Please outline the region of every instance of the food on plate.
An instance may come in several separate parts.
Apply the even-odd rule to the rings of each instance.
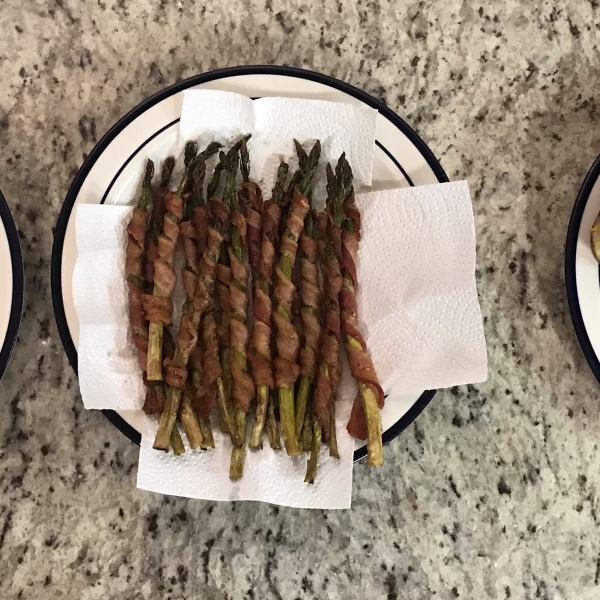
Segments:
[[[257,387],[256,394],[257,400],[256,413],[249,446],[256,449],[262,447],[262,434],[268,414],[267,436],[272,449],[281,449],[279,428],[275,417],[274,404],[269,402],[274,385],[272,347],[273,336],[272,319],[272,298],[277,237],[281,212],[280,204],[283,199],[285,182],[288,174],[289,166],[283,160],[279,166],[275,185],[270,200],[263,202],[258,186],[249,191],[247,213],[249,248],[249,261],[252,268],[253,288],[253,312],[254,322],[251,347],[249,358],[252,365],[254,380]]]
[[[381,418],[383,394],[358,324],[356,259],[360,237],[360,215],[354,203],[352,171],[343,153],[334,169],[327,164],[326,209],[318,215],[312,207],[312,186],[322,150],[318,140],[309,152],[294,140],[299,168],[290,179],[288,164],[280,162],[270,200],[264,201],[259,185],[251,180],[247,135],[220,154],[211,177],[207,177],[211,158],[222,146],[212,142],[199,154],[195,142],[186,143],[183,175],[176,192],[169,189],[176,161],[171,156],[164,161],[158,186],[152,187],[154,164],[147,161],[142,188],[127,229],[126,267],[132,335],[148,391],[143,412],[160,417],[153,448],[178,454],[186,452],[177,423],[179,419],[190,448],[206,450],[216,447],[211,414],[218,409],[221,429],[233,442],[229,478],[238,480],[243,473],[246,452],[247,416],[254,409],[254,421],[247,445],[256,451],[261,448],[264,431],[273,450],[281,449],[281,435],[288,455],[295,456],[309,452],[305,482],[314,483],[322,444],[328,444],[330,456],[338,458],[335,405],[342,373],[341,342],[342,334],[352,375],[360,386],[347,429],[352,436],[367,440],[368,464],[382,465]],[[175,263],[179,246],[186,261],[180,273],[185,296],[175,341],[171,336],[172,298],[177,282]],[[252,299],[252,319],[247,315]]]
[[[209,238],[198,269],[198,276],[193,294],[187,297],[182,311],[174,358],[167,365],[167,382],[169,386],[166,403],[161,416],[153,448],[167,451],[169,436],[175,424],[183,391],[187,380],[187,364],[196,347],[198,336],[198,331],[203,313],[208,309],[213,300],[215,259],[220,251],[222,238],[217,231],[212,237],[209,230]],[[179,191],[183,191],[192,166],[191,160],[186,169]],[[204,159],[214,153],[210,146],[206,149]],[[202,437],[200,432],[196,432],[197,436]],[[230,160],[237,160],[234,155]]]
[[[142,298],[143,293],[150,288],[151,272],[148,266],[150,262],[149,257],[152,252],[152,228],[156,218],[156,213],[160,206],[160,200],[155,199],[150,218],[148,218],[148,205],[150,197],[154,192],[151,188],[151,182],[154,172],[154,162],[147,160],[142,189],[131,219],[127,227],[128,242],[126,252],[126,270],[129,293],[129,313],[134,342],[138,351],[139,364],[144,374],[144,382],[147,388],[144,408],[146,412],[158,411],[164,403],[164,387],[149,383],[145,375],[146,359],[148,344],[148,322],[144,313]],[[184,452],[184,447],[178,430],[173,430],[171,437],[171,445],[176,455]],[[170,163],[175,161],[167,159],[167,170]],[[150,231],[146,231],[147,225],[151,226]],[[163,171],[162,181],[166,175]]]
[[[149,323],[150,321],[147,360],[147,377],[149,381],[163,381],[162,338],[164,326],[171,324],[173,308],[171,296],[175,288],[176,282],[176,275],[174,267],[179,235],[179,222],[183,216],[183,200],[182,195],[188,182],[189,170],[197,151],[195,143],[187,143],[185,152],[186,171],[177,192],[168,191],[164,197],[164,207],[165,211],[161,230],[158,235],[157,248],[157,256],[154,262],[153,291],[143,296],[144,309]]]
[[[312,431],[311,459],[308,464],[306,480],[313,481],[317,467],[316,458],[312,454],[318,454],[321,438],[329,442],[330,455],[339,458],[335,425],[335,401],[342,372],[342,365],[340,355],[340,340],[341,336],[339,296],[342,288],[342,279],[337,242],[341,237],[339,227],[333,219],[333,205],[335,198],[343,193],[340,180],[333,171],[330,165],[327,165],[327,194],[326,209],[317,216],[317,229],[319,233],[319,250],[324,292],[322,307],[323,330],[321,340],[320,365],[317,376],[313,400],[313,409],[314,421]]]
[[[352,171],[343,153],[336,168],[341,193],[334,195],[332,206],[333,220],[336,227],[342,224],[341,245],[336,244],[342,268],[343,281],[340,296],[342,331],[345,335],[347,356],[352,375],[358,381],[359,391],[354,401],[352,413],[348,426],[348,432],[354,437],[367,440],[367,464],[380,466],[383,462],[382,439],[382,429],[380,411],[384,402],[384,394],[379,382],[370,356],[367,352],[366,343],[359,330],[356,295],[358,283],[357,278],[356,259],[359,245],[361,223],[360,214],[354,203],[354,191],[352,181]]]
[[[311,204],[312,194],[310,188],[306,194],[309,204],[309,208],[299,242],[301,252],[298,267],[300,283],[300,312],[304,344],[300,351],[299,358],[300,372],[301,376],[296,404],[295,427],[295,433],[299,440],[305,422],[311,389],[316,373],[318,350],[321,331],[319,313],[320,298],[319,271],[317,263],[318,246],[316,240],[315,215]],[[316,169],[318,162],[317,154],[321,150],[316,144],[309,157],[298,142],[295,142],[301,173],[312,168]],[[310,417],[305,426],[310,427],[311,422]]]
[[[279,389],[279,406],[281,427],[287,454],[291,456],[301,454],[295,430],[294,397],[294,385],[299,374],[298,356],[300,348],[300,339],[291,319],[295,287],[292,281],[292,272],[295,262],[299,239],[304,227],[304,220],[309,210],[309,202],[306,195],[310,190],[320,155],[320,145],[318,140],[311,151],[309,162],[299,169],[298,183],[294,188],[285,229],[280,241],[279,260],[276,269],[276,282],[274,290],[275,307],[272,314],[276,329],[275,340],[277,355],[274,362],[275,370],[275,384]]]
[[[230,234],[228,252],[230,274],[229,287],[230,312],[229,316],[230,332],[230,347],[232,387],[232,397],[234,401],[234,425],[238,441],[234,441],[230,467],[230,479],[239,479],[242,475],[245,453],[246,423],[246,415],[250,408],[250,403],[254,397],[254,382],[248,371],[248,357],[249,331],[247,326],[248,288],[249,277],[243,254],[246,238],[247,226],[245,217],[239,209],[239,197],[236,191],[235,176],[232,176],[228,190],[231,211],[230,216]],[[244,186],[249,186],[249,157],[245,139],[242,139],[240,151],[240,164]],[[248,187],[243,187],[240,194],[243,198]]]

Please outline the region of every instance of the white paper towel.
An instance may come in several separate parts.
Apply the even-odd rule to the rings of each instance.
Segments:
[[[361,213],[364,234],[360,246],[358,260],[359,285],[358,306],[366,340],[384,391],[396,386],[407,393],[484,381],[487,377],[487,355],[482,321],[475,281],[475,232],[471,201],[467,182],[462,182],[405,188],[357,195],[356,203]]]
[[[78,351],[78,373],[80,388],[85,408],[123,410],[140,409],[143,405],[145,393],[135,347],[130,332],[128,310],[128,291],[125,279],[125,250],[127,239],[125,230],[133,211],[132,207],[80,204],[76,209],[76,242],[78,255],[73,274],[74,303],[80,327]]]
[[[363,234],[358,261],[359,291],[358,300],[363,329],[384,391],[397,387],[407,392],[481,381],[486,377],[486,349],[475,284],[475,231],[467,183],[458,183],[359,194],[356,201],[363,217]],[[261,453],[248,451],[243,479],[232,483],[228,477],[230,444],[219,432],[215,432],[217,448],[211,452],[189,451],[181,458],[151,449],[157,422],[147,417],[142,436],[137,487],[157,492],[213,500],[257,500],[304,508],[349,508],[351,496],[353,441],[344,431],[355,389],[346,367],[337,412],[341,461],[330,460],[324,448],[315,485],[303,484],[306,457],[292,459],[265,446]],[[143,402],[143,385],[129,332],[124,264],[126,237],[123,232],[132,210],[120,206],[81,206],[77,211],[76,232],[79,253],[74,278],[75,305],[81,325],[79,352],[79,375],[85,407],[100,408],[139,408]]]
[[[340,386],[340,399],[336,404],[336,418],[338,437],[339,460],[330,457],[328,447],[323,446],[320,454],[317,478],[313,485],[304,483],[308,455],[289,457],[284,450],[272,451],[266,439],[262,451],[247,450],[242,479],[234,482],[229,479],[229,469],[232,446],[229,439],[214,427],[215,449],[210,451],[190,450],[182,430],[186,451],[182,457],[154,450],[152,446],[157,428],[157,420],[145,417],[138,468],[137,488],[165,494],[218,501],[249,500],[299,508],[344,509],[351,506],[352,474],[354,442],[345,429],[356,389],[347,368]]]
[[[291,172],[296,171],[297,161],[292,139],[296,139],[308,149],[308,145],[319,138],[322,146],[321,164],[315,178],[315,198],[324,198],[325,184],[325,162],[336,161],[344,151],[353,171],[356,189],[371,185],[374,155],[377,111],[368,107],[328,101],[280,97],[267,97],[254,100],[235,93],[210,90],[189,90],[184,92],[182,112],[180,123],[180,147],[188,140],[199,140],[201,148],[214,140],[226,143],[243,134],[252,134],[252,138],[248,145],[253,179],[261,183],[266,194],[273,188],[278,164],[282,158],[289,162]]]

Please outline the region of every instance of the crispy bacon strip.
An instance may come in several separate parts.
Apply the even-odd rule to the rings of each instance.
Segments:
[[[125,266],[129,291],[129,313],[134,343],[138,351],[145,355],[148,347],[148,324],[144,312],[142,303],[143,289],[143,267],[142,269],[148,212],[147,208],[135,206],[131,220],[127,227],[128,242],[126,250],[126,262]]]

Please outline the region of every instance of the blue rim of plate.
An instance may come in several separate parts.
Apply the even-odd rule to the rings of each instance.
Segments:
[[[0,379],[4,375],[17,340],[22,316],[24,297],[24,275],[22,257],[18,232],[9,207],[4,197],[0,191],[0,216],[7,238],[11,260],[12,278],[12,293],[10,314],[6,334],[0,350]]]
[[[54,236],[51,265],[51,286],[53,307],[59,335],[71,366],[77,375],[77,352],[70,334],[63,303],[61,274],[63,245],[70,215],[79,192],[92,167],[107,147],[120,132],[143,113],[156,104],[173,95],[191,87],[219,79],[247,75],[275,75],[299,78],[323,84],[348,94],[377,110],[408,138],[423,156],[439,182],[448,182],[449,179],[435,156],[425,143],[406,122],[383,103],[358,88],[329,76],[314,72],[293,67],[260,65],[236,67],[216,70],[194,76],[167,87],[139,104],[123,117],[106,133],[89,154],[77,174],[70,187],[59,215]],[[403,416],[383,433],[383,443],[387,444],[396,437],[413,422],[434,397],[436,390],[426,390]],[[111,410],[103,410],[104,415],[123,433],[136,444],[140,445],[141,435],[116,412]],[[366,457],[366,446],[355,451],[354,462]],[[397,161],[387,150],[383,149],[401,171],[405,172]]]
[[[600,177],[600,156],[598,156],[584,179],[573,208],[568,228],[565,251],[565,284],[568,304],[574,329],[582,351],[592,371],[600,384],[600,362],[594,350],[586,330],[581,311],[577,289],[576,267],[577,245],[583,215],[590,195],[597,181]],[[599,267],[599,279],[600,277],[600,265]]]

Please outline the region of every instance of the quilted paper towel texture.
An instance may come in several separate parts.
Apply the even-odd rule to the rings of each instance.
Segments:
[[[467,182],[458,182],[398,189],[357,195],[356,202],[362,214],[363,234],[358,257],[359,288],[358,305],[366,340],[382,385],[386,393],[394,386],[407,393],[484,381],[487,377],[487,357],[483,327],[475,281],[475,232],[471,201]]]
[[[145,393],[135,347],[131,338],[128,311],[128,292],[125,280],[125,250],[127,239],[125,228],[131,217],[133,207],[80,204],[76,209],[76,241],[78,254],[73,276],[74,305],[80,325],[78,348],[78,376],[84,406],[89,409],[133,410],[142,408]]]
[[[377,111],[368,107],[328,101],[280,97],[267,97],[254,100],[240,94],[210,90],[187,90],[184,94],[180,127],[180,147],[188,140],[199,140],[201,147],[216,139],[226,144],[243,134],[252,134],[249,149],[253,179],[261,183],[266,195],[273,187],[279,162],[284,159],[289,163],[292,173],[297,167],[297,160],[293,145],[294,138],[308,148],[310,142],[319,139],[322,145],[322,162],[316,174],[314,196],[316,200],[322,202],[325,197],[325,161],[336,161],[344,151],[354,172],[356,187],[370,186],[372,182]]]
[[[228,476],[231,456],[231,441],[219,431],[215,430],[215,449],[210,451],[190,450],[186,442],[186,453],[182,456],[152,450],[152,444],[157,430],[157,421],[146,417],[143,430],[138,469],[137,488],[160,493],[217,501],[249,500],[299,508],[344,509],[351,507],[352,473],[354,442],[345,429],[350,414],[351,402],[356,392],[356,388],[347,371],[339,393],[342,399],[336,403],[336,417],[340,460],[329,457],[328,447],[322,447],[319,460],[318,477],[313,485],[304,484],[307,456],[290,457],[283,451],[272,451],[265,439],[263,450],[257,451],[247,450],[243,478],[237,481],[231,481]]]

